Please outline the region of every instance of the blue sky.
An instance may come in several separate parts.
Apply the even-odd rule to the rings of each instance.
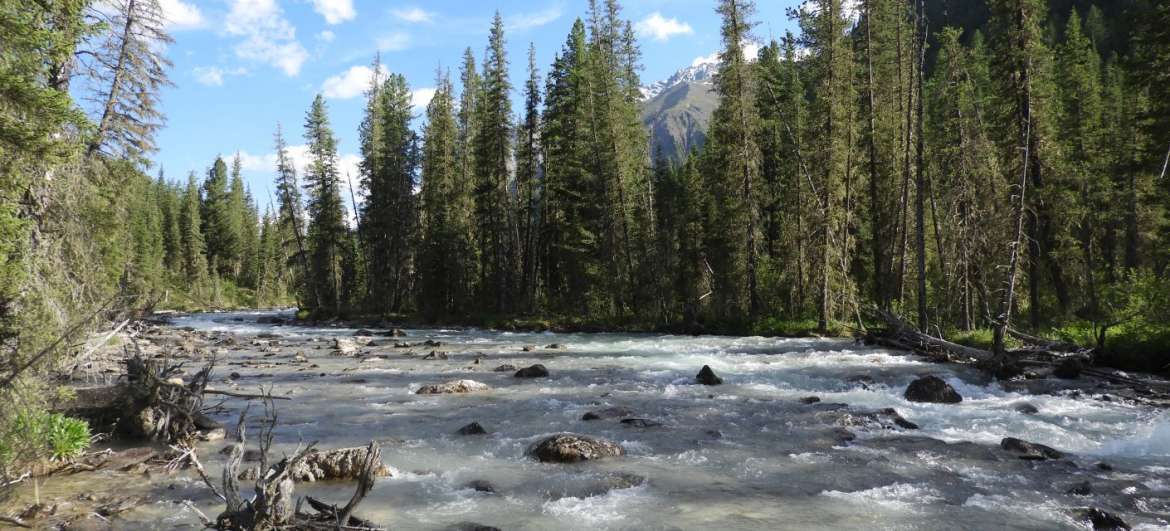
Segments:
[[[436,68],[450,69],[456,79],[463,50],[469,45],[481,59],[492,15],[498,8],[504,17],[515,99],[519,101],[529,42],[535,43],[542,76],[563,43],[575,17],[585,17],[587,0],[159,0],[171,22],[171,32],[176,41],[167,51],[174,64],[171,77],[177,86],[164,92],[163,107],[169,120],[157,139],[160,149],[154,159],[171,179],[183,179],[190,170],[202,177],[218,153],[228,159],[238,151],[242,154],[247,181],[260,204],[266,204],[273,173],[273,133],[279,121],[295,154],[303,148],[302,127],[305,112],[316,93],[325,93],[344,166],[356,165],[357,136],[371,59],[380,49],[386,68],[406,76],[421,106],[433,91]],[[625,0],[624,16],[636,23],[644,58],[643,84],[662,79],[719,48],[719,19],[714,12],[715,0]],[[799,0],[758,0],[757,37],[764,40],[794,27],[784,10]]]

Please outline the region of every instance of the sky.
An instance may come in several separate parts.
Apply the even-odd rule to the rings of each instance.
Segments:
[[[219,154],[227,160],[239,152],[246,181],[260,205],[268,204],[275,163],[273,135],[279,122],[295,160],[304,161],[303,121],[312,99],[321,92],[326,98],[343,168],[357,181],[358,130],[374,54],[380,52],[386,69],[407,76],[420,116],[433,91],[437,69],[448,70],[456,83],[463,50],[469,46],[481,61],[493,13],[498,9],[503,15],[516,111],[520,109],[529,42],[534,44],[542,78],[577,17],[586,17],[587,0],[160,0],[175,41],[166,51],[174,66],[170,75],[175,87],[164,90],[161,103],[168,121],[157,137],[160,150],[153,158],[169,179],[180,180],[193,170],[200,180]],[[643,54],[642,84],[658,81],[718,50],[720,42],[715,0],[625,0],[623,16],[634,21]],[[785,12],[800,0],[758,0],[755,37],[762,41],[796,28]]]

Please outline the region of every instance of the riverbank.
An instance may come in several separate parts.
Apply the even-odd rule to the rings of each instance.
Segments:
[[[290,453],[299,443],[315,441],[324,449],[379,443],[392,476],[379,480],[360,514],[394,529],[447,529],[466,521],[506,529],[659,529],[663,528],[786,529],[959,528],[1082,529],[1087,508],[1099,508],[1145,530],[1167,525],[1170,512],[1170,420],[1161,409],[1126,399],[1120,387],[1089,379],[1067,381],[1047,378],[996,383],[970,368],[937,364],[903,353],[831,338],[697,337],[663,334],[518,332],[449,327],[406,328],[395,338],[393,328],[289,325],[272,321],[292,318],[291,311],[180,315],[172,325],[142,329],[137,339],[148,354],[179,356],[193,372],[203,360],[217,357],[216,388],[255,393],[261,386],[291,400],[278,403],[277,450]],[[212,517],[223,509],[191,471],[109,469],[51,478],[39,488],[43,503],[74,503],[95,485],[141,499],[141,504],[111,517],[117,529],[199,526],[192,506]],[[573,432],[620,444],[626,455],[576,464],[543,464],[525,455],[530,445],[558,432]],[[902,396],[909,383],[924,375],[938,375],[964,398],[959,404],[918,403]],[[1061,459],[1025,460],[999,445],[1009,436],[1049,446],[1065,454]],[[298,492],[340,503],[353,491],[352,483],[298,484]],[[471,379],[489,388],[465,394],[416,394],[424,385]],[[219,453],[228,441],[201,443],[198,452],[211,477],[218,477],[225,458]],[[231,425],[245,404],[230,397],[213,417]],[[698,385],[694,375],[706,364],[724,381],[718,386]],[[537,364],[548,368],[547,378],[516,378],[515,370]],[[32,485],[25,485],[5,510],[31,505]],[[474,421],[485,429],[482,435],[461,435],[457,431]],[[602,419],[582,420],[590,412]]]

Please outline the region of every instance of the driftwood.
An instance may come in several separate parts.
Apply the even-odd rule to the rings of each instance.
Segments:
[[[983,363],[990,361],[994,358],[993,353],[988,351],[958,344],[919,331],[892,313],[884,310],[877,309],[872,312],[887,324],[887,329],[879,334],[871,334],[870,338],[876,342],[897,348],[913,351],[949,361],[956,361],[967,362],[972,361]]]
[[[380,447],[373,441],[366,448],[346,449],[336,461],[358,468],[352,472],[358,483],[354,493],[343,508],[315,500],[308,501],[313,513],[302,511],[304,499],[293,502],[297,474],[313,468],[305,465],[312,455],[330,455],[315,451],[316,443],[312,443],[274,464],[269,465],[268,457],[274,438],[274,430],[277,420],[276,410],[270,398],[265,403],[266,413],[259,440],[261,462],[252,497],[244,501],[239,489],[240,467],[244,457],[247,440],[245,427],[246,409],[241,414],[236,430],[237,442],[231,448],[231,454],[223,471],[222,493],[213,486],[199,467],[201,475],[216,496],[225,501],[225,511],[216,518],[213,527],[225,531],[278,530],[377,530],[377,526],[353,515],[359,505],[372,489],[379,472],[385,469],[381,461]]]
[[[325,451],[314,449],[308,452],[302,460],[290,469],[290,475],[296,482],[309,482],[339,480],[352,480],[359,479],[364,472],[369,453],[368,447],[351,447]],[[255,467],[240,473],[239,480],[254,480],[259,478],[261,467]],[[390,473],[389,469],[381,464],[380,459],[374,473],[379,477],[388,477]]]

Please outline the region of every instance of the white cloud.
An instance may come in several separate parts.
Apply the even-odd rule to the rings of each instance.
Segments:
[[[326,79],[321,88],[323,95],[328,98],[335,99],[350,99],[363,94],[370,87],[374,71],[368,66],[359,65],[350,68],[341,74]],[[381,72],[384,77],[387,71],[383,65]]]
[[[744,41],[742,48],[745,58],[750,61],[754,61],[758,58],[760,47],[758,43],[750,41]],[[718,51],[707,56],[701,56],[694,59],[691,66],[696,67],[707,64],[718,64],[720,60]]]
[[[356,14],[352,0],[313,0],[312,3],[315,11],[323,16],[327,24],[334,25],[355,18]]]
[[[350,201],[349,183],[353,183],[354,188],[353,192],[359,207],[363,204],[365,193],[359,184],[360,176],[359,172],[360,156],[352,153],[338,155],[338,165],[340,181],[342,187],[341,194],[352,224],[355,220]],[[270,153],[257,155],[242,151],[238,151],[243,171],[270,175],[275,173],[277,157],[275,153]],[[311,159],[307,145],[286,146],[286,153],[296,169],[302,183]]]
[[[546,25],[560,18],[562,14],[562,10],[560,6],[555,6],[543,11],[532,13],[524,13],[510,16],[505,18],[506,28],[511,31],[517,31],[534,28]]]
[[[241,76],[247,74],[247,69],[241,67],[226,70],[216,66],[209,67],[195,67],[192,72],[196,76],[196,80],[200,83],[207,86],[223,86],[225,77]]]
[[[244,59],[265,63],[278,68],[291,77],[299,74],[301,67],[308,57],[308,53],[296,38],[296,28],[284,16],[275,0],[230,0],[231,8],[225,23],[225,30],[228,34],[243,37],[243,41],[237,44],[235,51],[238,56]]]
[[[329,30],[324,30],[317,35],[317,39],[324,42],[331,42],[336,38],[335,33]]]
[[[667,19],[658,12],[655,12],[635,24],[635,30],[641,35],[649,37],[659,41],[667,41],[672,37],[678,35],[688,35],[694,33],[692,28],[688,23],[682,22],[674,18]]]
[[[382,37],[377,40],[377,46],[379,50],[388,52],[401,51],[409,48],[411,40],[409,35],[403,32],[394,32]]]
[[[392,9],[391,13],[396,17],[407,22],[416,23],[429,23],[434,21],[434,14],[417,7],[411,7],[413,8]]]
[[[166,22],[167,27],[172,30],[197,28],[203,26],[205,21],[201,12],[196,5],[186,3],[182,0],[159,0],[159,4]]]
[[[420,88],[411,92],[411,104],[416,112],[423,112],[430,103],[437,91],[436,88]]]

